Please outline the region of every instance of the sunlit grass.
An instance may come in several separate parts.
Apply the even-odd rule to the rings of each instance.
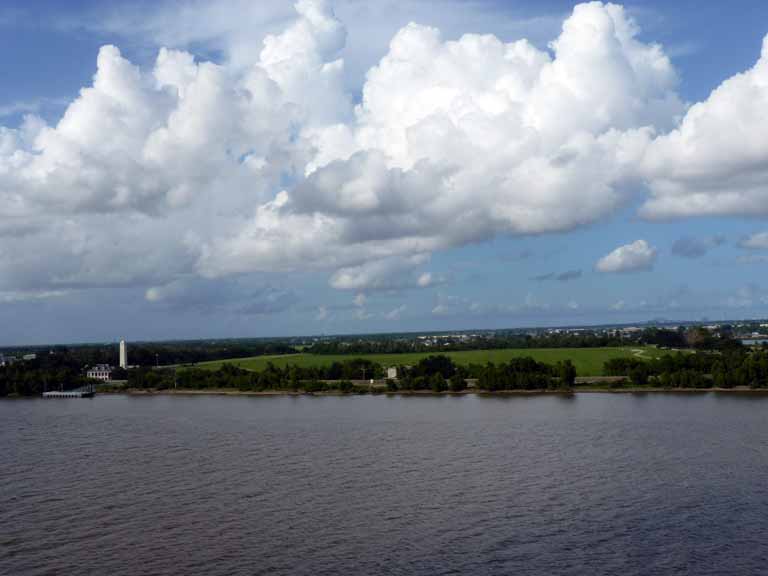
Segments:
[[[623,347],[619,348],[570,348],[482,350],[451,352],[443,352],[461,365],[507,362],[512,358],[529,356],[541,362],[552,364],[569,359],[575,364],[579,376],[598,376],[603,374],[603,363],[609,359],[622,357],[655,358],[667,353],[654,347]],[[413,365],[431,353],[381,354],[339,355],[316,355],[305,353],[298,353],[289,355],[263,356],[209,362],[197,364],[198,367],[215,370],[225,363],[251,370],[263,370],[270,361],[276,366],[281,367],[291,364],[304,367],[329,365],[335,361],[341,362],[355,358],[365,358],[385,366],[400,365]],[[431,354],[442,353],[439,349]]]

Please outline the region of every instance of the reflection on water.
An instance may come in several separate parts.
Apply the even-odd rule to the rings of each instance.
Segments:
[[[0,403],[0,574],[609,574],[752,574],[764,571],[767,559],[768,497],[765,480],[768,469],[768,395],[659,393],[432,397],[98,397],[92,400],[7,400]]]

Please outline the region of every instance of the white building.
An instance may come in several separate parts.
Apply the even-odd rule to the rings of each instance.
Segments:
[[[397,379],[397,368],[395,367],[388,367],[386,373],[387,375],[387,379],[391,379],[393,380]]]
[[[92,367],[88,369],[86,374],[88,378],[100,380],[105,381],[110,381],[113,368],[110,365],[100,364]]]
[[[119,344],[119,365],[123,370],[128,368],[127,343],[123,340],[121,340]]]

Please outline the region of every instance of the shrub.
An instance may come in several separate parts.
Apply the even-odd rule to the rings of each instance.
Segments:
[[[449,388],[451,392],[458,392],[462,391],[466,389],[466,380],[457,371],[450,379],[449,384]]]

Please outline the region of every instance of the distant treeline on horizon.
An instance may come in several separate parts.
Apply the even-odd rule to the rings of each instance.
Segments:
[[[137,366],[163,366],[269,355],[282,355],[300,352],[321,355],[355,355],[393,353],[433,353],[438,345],[441,352],[489,349],[570,348],[615,347],[631,345],[654,345],[667,348],[720,349],[738,344],[729,325],[724,325],[716,332],[696,327],[672,329],[650,327],[632,332],[581,330],[577,332],[546,332],[527,334],[508,331],[448,334],[428,336],[414,334],[395,338],[390,335],[356,336],[327,338],[303,342],[296,339],[255,339],[152,342],[129,343],[129,364]],[[118,348],[116,343],[5,349],[7,354],[21,355],[30,352],[36,352],[43,366],[79,368],[99,364],[118,365]]]

